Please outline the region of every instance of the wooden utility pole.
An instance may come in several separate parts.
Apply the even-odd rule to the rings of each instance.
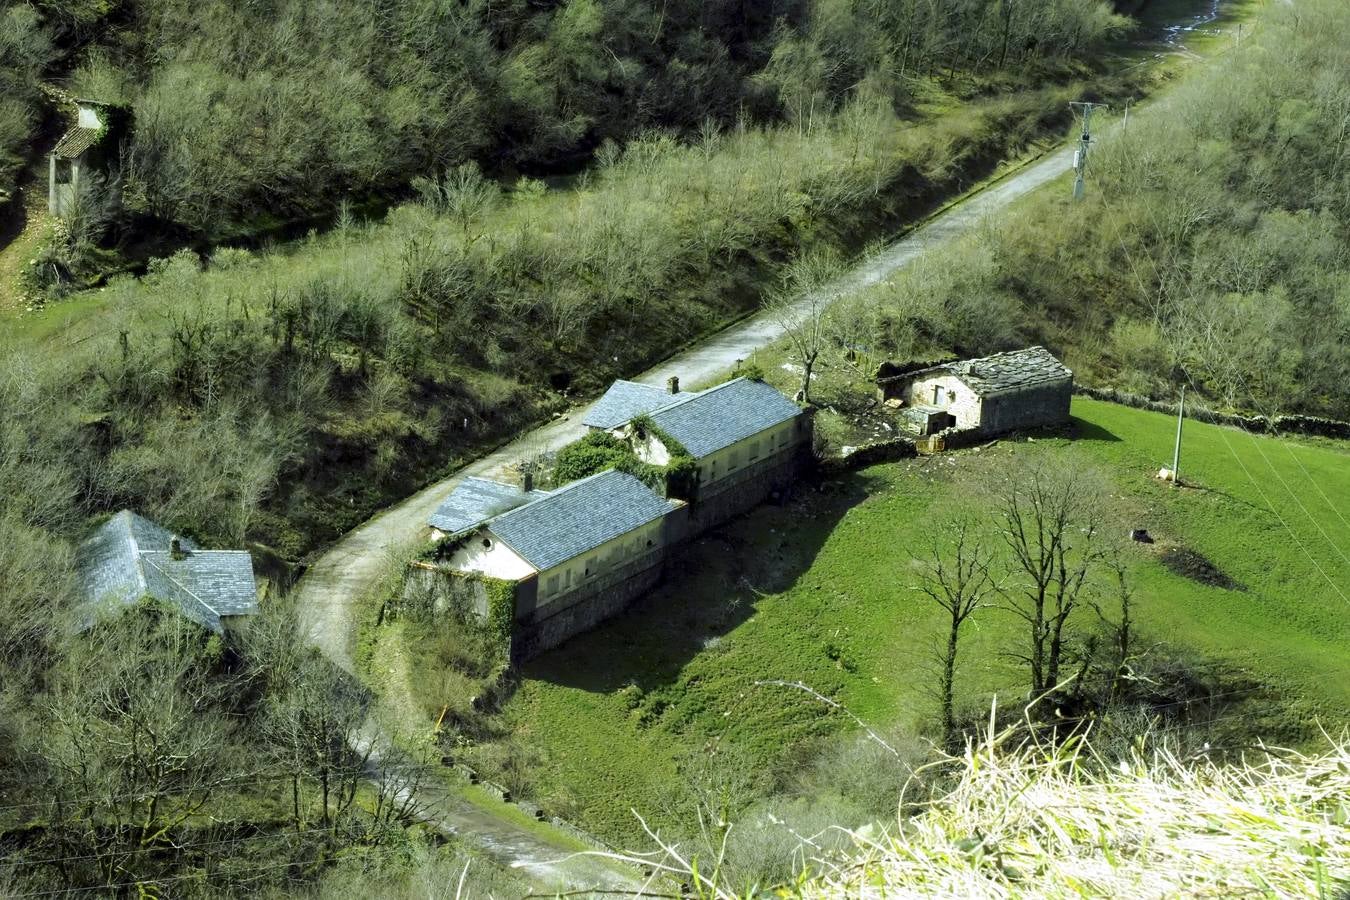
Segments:
[[[1172,472],[1172,481],[1174,485],[1180,484],[1179,473],[1179,465],[1182,437],[1182,428],[1184,412],[1185,385],[1182,385],[1179,403]]]

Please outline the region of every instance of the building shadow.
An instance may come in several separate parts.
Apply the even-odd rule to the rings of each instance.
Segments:
[[[681,546],[668,561],[663,581],[636,601],[624,612],[522,665],[519,676],[606,694],[632,684],[647,692],[675,682],[684,666],[699,653],[715,649],[722,638],[755,614],[759,598],[789,589],[810,569],[823,545],[846,512],[877,491],[864,471],[829,479],[804,481],[778,503],[767,503]]]
[[[1100,425],[1072,416],[1070,422],[1066,429],[1067,435],[1077,440],[1087,441],[1119,442],[1121,438]]]

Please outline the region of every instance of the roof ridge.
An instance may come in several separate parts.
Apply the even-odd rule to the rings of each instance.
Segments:
[[[168,570],[158,564],[152,559],[145,560],[178,587],[190,596],[211,613],[219,618],[220,612],[185,585]],[[172,551],[142,551],[138,556],[146,556],[151,553],[164,553]],[[230,551],[197,551],[198,553],[205,552],[232,552]]]
[[[746,376],[738,376],[731,379],[700,391],[692,392],[687,396],[676,400],[654,410],[646,415],[653,416],[675,407],[712,394],[721,389],[740,382],[747,381]]]

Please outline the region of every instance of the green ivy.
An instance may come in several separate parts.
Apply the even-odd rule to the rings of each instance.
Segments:
[[[487,602],[487,625],[490,633],[501,642],[503,647],[509,649],[514,627],[516,609],[515,606],[516,582],[479,575],[467,576],[483,584],[486,592]]]
[[[631,420],[630,427],[635,433],[641,431],[654,437],[663,444],[670,456],[669,462],[663,467],[653,467],[660,475],[662,482],[657,489],[667,496],[692,501],[696,498],[699,476],[697,461],[684,445],[659,426],[649,416],[641,415]]]

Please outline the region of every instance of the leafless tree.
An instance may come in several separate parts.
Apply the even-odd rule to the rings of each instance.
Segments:
[[[837,254],[831,251],[818,251],[801,256],[789,266],[778,289],[769,295],[764,307],[775,323],[779,325],[789,345],[795,361],[802,369],[802,384],[800,395],[802,402],[809,403],[813,369],[827,342],[826,313],[837,292],[830,289],[830,284],[842,272],[842,264]]]
[[[950,740],[956,730],[954,714],[954,689],[959,645],[963,626],[997,588],[990,571],[991,556],[984,544],[976,522],[970,517],[957,517],[945,524],[934,539],[928,558],[922,562],[921,582],[916,589],[944,611],[948,628],[946,643],[938,652],[942,667],[939,686],[945,739]]]
[[[1013,654],[1029,665],[1032,692],[1039,695],[1059,683],[1067,626],[1079,604],[1086,601],[1090,578],[1107,553],[1101,535],[1105,495],[1096,474],[1076,464],[1043,455],[1021,455],[993,472],[992,498],[1002,536],[1010,552],[1015,579],[1000,590],[1009,610],[1024,620],[1029,631],[1024,653]]]

